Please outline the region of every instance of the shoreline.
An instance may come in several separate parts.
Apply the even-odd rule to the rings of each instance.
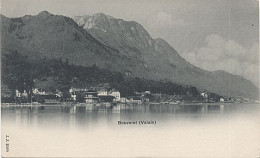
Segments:
[[[260,105],[259,103],[250,102],[246,103],[233,103],[229,102],[225,103],[218,102],[214,103],[207,103],[199,102],[193,103],[195,102],[190,102],[175,104],[171,104],[153,103],[148,103],[138,104],[126,103],[128,104],[122,103],[117,103],[113,105],[113,103],[105,102],[101,102],[103,103],[92,103],[94,104],[88,103],[64,103],[50,104],[46,104],[32,103],[34,104],[28,103],[19,104],[13,103],[1,103],[1,107],[60,107],[71,107],[78,106],[76,107],[85,106],[94,106],[107,105],[114,106],[118,105],[135,106],[143,106],[147,105],[162,106],[187,106],[192,105],[196,106],[209,105],[215,106],[213,105],[229,105],[238,104],[236,105],[245,104],[258,104]]]

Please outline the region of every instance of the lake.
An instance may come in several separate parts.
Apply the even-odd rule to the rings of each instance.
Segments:
[[[114,107],[109,104],[93,105],[64,106],[60,105],[52,106],[9,106],[2,106],[2,153],[4,156],[33,157],[126,157],[260,157],[260,111],[259,104],[232,104],[232,103],[220,105],[216,104],[202,104],[179,105],[159,104],[133,105],[118,104]],[[9,152],[6,152],[6,135],[8,136]],[[118,124],[119,121],[124,122],[124,124]]]

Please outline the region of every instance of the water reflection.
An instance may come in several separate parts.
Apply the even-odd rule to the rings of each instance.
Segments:
[[[140,105],[136,105],[118,104],[113,106],[104,104],[98,105],[92,104],[88,104],[84,105],[82,104],[80,105],[72,105],[68,106],[58,105],[53,105],[23,106],[13,105],[5,106],[1,106],[3,113],[11,113],[22,114],[24,113],[29,114],[46,113],[44,114],[61,113],[74,114],[87,113],[91,112],[92,113],[130,113],[153,113],[157,114],[172,113],[200,113],[221,112],[226,111],[230,112],[239,110],[242,111],[254,110],[260,106],[257,104],[224,104],[220,105],[216,104],[198,104],[180,105],[148,104]]]
[[[260,113],[259,104],[221,104],[223,105],[205,104],[175,105],[159,104],[133,105],[118,104],[112,106],[108,104],[88,105],[81,104],[77,105],[58,105],[21,106],[19,105],[1,106],[2,112],[2,132],[11,136],[13,140],[17,140],[12,142],[12,151],[22,151],[12,153],[25,153],[24,157],[47,157],[51,156],[58,157],[82,157],[85,152],[92,157],[106,157],[111,153],[110,157],[115,157],[119,155],[124,158],[127,155],[131,157],[150,157],[156,153],[160,153],[159,157],[164,157],[166,153],[172,157],[213,157],[232,157],[255,157],[259,152],[259,142],[254,144],[260,138],[259,131],[259,115]],[[141,120],[155,120],[159,123],[155,125],[118,125],[118,121],[138,121]],[[28,155],[28,149],[36,152],[32,155]],[[129,149],[136,152],[130,152],[126,154]],[[24,148],[24,142],[28,148]],[[152,155],[146,155],[146,153],[152,153]],[[20,154],[15,157],[21,157]]]
[[[116,125],[118,120],[124,120],[128,121],[135,120],[145,120],[149,119],[156,120],[163,120],[164,123],[168,120],[173,120],[177,118],[185,118],[190,117],[190,119],[203,118],[208,118],[209,116],[214,114],[221,117],[231,113],[244,112],[242,113],[257,111],[256,109],[260,109],[258,104],[224,104],[220,105],[216,104],[198,104],[180,105],[158,104],[131,105],[121,104],[114,105],[108,104],[80,104],[78,105],[54,105],[22,106],[16,105],[2,106],[2,118],[3,122],[15,122],[17,125],[22,126],[30,127],[31,126],[53,127],[62,126],[68,126],[72,128],[78,127],[83,128],[90,126],[106,125],[107,126],[112,125]]]

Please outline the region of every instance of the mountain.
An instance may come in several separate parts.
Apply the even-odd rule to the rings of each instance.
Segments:
[[[2,53],[6,53],[16,51],[37,60],[43,58],[51,59],[55,58],[69,59],[70,62],[79,65],[89,66],[96,64],[101,67],[108,67],[120,71],[124,71],[125,67],[125,64],[132,65],[136,65],[135,61],[129,59],[117,50],[110,47],[106,46],[94,38],[90,34],[80,27],[70,18],[63,16],[51,14],[45,11],[44,11],[35,16],[26,15],[18,18],[8,18],[2,15],[1,16],[1,39]]]
[[[227,73],[223,71],[218,71],[210,72],[194,66],[181,57],[174,48],[161,38],[153,39],[145,29],[139,23],[132,21],[125,21],[121,19],[117,19],[102,13],[98,13],[91,16],[76,16],[74,19],[76,23],[105,45],[110,46],[118,50],[122,53],[130,58],[137,57],[142,61],[147,70],[150,74],[146,76],[147,78],[158,79],[167,78],[174,82],[183,84],[196,86],[196,87],[227,96],[242,96],[258,98],[259,94],[259,89],[251,82],[245,78]]]
[[[186,85],[192,85],[197,87],[202,90],[206,90],[227,96],[241,96],[258,98],[258,88],[247,79],[221,71],[212,72],[206,71],[194,66],[181,57],[174,48],[170,46],[167,42],[162,39],[153,39],[145,29],[138,22],[120,20],[104,14],[95,14],[92,16],[75,17],[74,20],[68,17],[52,14],[44,11],[34,16],[27,15],[17,18],[9,18],[1,15],[1,53],[8,53],[17,51],[35,61],[46,58],[51,59],[68,59],[69,62],[76,65],[91,66],[94,64],[102,68],[129,74],[147,79],[158,80],[162,80],[166,79],[178,83]]]

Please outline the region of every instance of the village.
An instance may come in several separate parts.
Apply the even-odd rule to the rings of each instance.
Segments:
[[[166,104],[196,103],[248,103],[257,102],[257,101],[242,97],[233,97],[235,98],[227,97],[223,97],[218,95],[214,93],[210,93],[205,91],[201,92],[196,99],[192,98],[189,94],[185,95],[175,95],[177,94],[170,95],[158,93],[152,93],[148,90],[143,92],[135,92],[135,95],[131,96],[122,97],[120,91],[113,88],[109,89],[105,87],[96,86],[98,87],[81,88],[83,87],[71,87],[69,90],[68,96],[65,98],[63,93],[56,89],[54,93],[41,88],[32,88],[32,94],[26,92],[26,90],[22,93],[17,90],[2,89],[1,99],[2,103],[7,104],[56,104],[69,103],[73,104],[80,103],[90,104],[101,103],[110,103],[117,104],[115,103],[132,104],[143,104],[147,103]]]

